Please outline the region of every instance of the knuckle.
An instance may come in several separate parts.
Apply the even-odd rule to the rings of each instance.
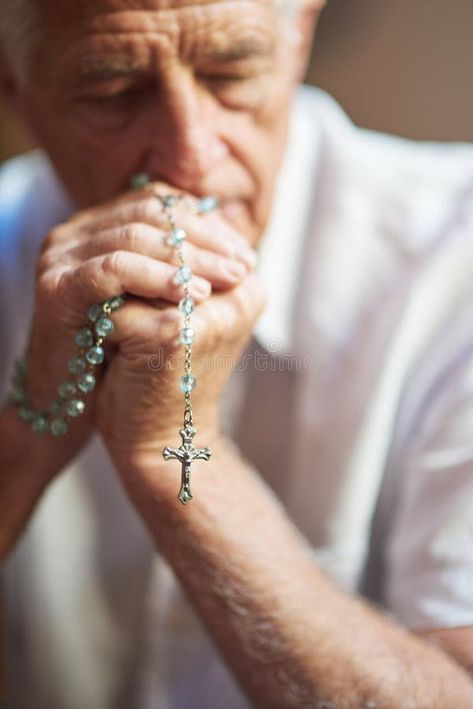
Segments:
[[[114,275],[118,274],[122,272],[125,266],[126,257],[126,253],[122,251],[118,250],[107,254],[102,258],[101,267],[102,272],[106,276]]]
[[[179,312],[172,310],[166,310],[160,313],[158,320],[159,339],[166,348],[173,350],[180,348],[179,341],[179,337],[182,324],[182,318]]]
[[[66,273],[57,268],[47,270],[38,277],[36,287],[36,295],[39,300],[50,300],[57,297],[61,298],[64,294],[66,283]]]
[[[158,202],[156,198],[151,196],[146,199],[142,200],[137,206],[137,216],[146,222],[154,222],[158,219],[161,219],[161,209]]]
[[[53,258],[53,254],[51,249],[40,252],[36,265],[36,276],[38,280],[41,277],[51,268],[54,263],[55,259]]]
[[[99,271],[97,261],[92,260],[82,264],[74,273],[74,279],[78,289],[86,294],[88,299],[99,290],[100,278],[101,275]]]
[[[141,240],[141,234],[140,225],[136,223],[130,223],[125,225],[120,228],[119,237],[119,242],[122,247],[126,249],[132,250],[136,250]]]
[[[251,306],[251,302],[248,296],[248,293],[243,284],[241,286],[235,289],[233,295],[233,304],[236,315],[238,319],[247,319],[252,309]]]
[[[54,246],[60,241],[61,241],[64,234],[65,229],[65,225],[58,225],[50,230],[46,235],[43,241],[42,247],[42,251],[46,251],[50,249]]]

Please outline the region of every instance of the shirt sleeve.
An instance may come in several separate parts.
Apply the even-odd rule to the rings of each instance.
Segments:
[[[401,473],[402,477],[398,501],[386,547],[386,569],[384,594],[387,607],[401,624],[416,630],[434,628],[473,625],[473,342],[459,356],[455,367],[445,374],[443,383],[428,406],[421,432],[407,457]]]

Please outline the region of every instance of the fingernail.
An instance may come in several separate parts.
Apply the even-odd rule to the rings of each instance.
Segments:
[[[239,244],[235,247],[234,251],[234,255],[245,263],[251,268],[253,268],[256,266],[258,259],[255,250],[245,243],[243,244]]]
[[[211,286],[210,282],[206,280],[199,277],[194,277],[189,285],[189,289],[192,295],[198,298],[201,297],[206,297],[210,294],[211,290]]]
[[[238,261],[226,261],[223,266],[223,272],[226,277],[233,281],[240,280],[246,275],[248,269],[244,264]]]

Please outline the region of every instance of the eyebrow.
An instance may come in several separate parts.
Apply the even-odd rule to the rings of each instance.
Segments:
[[[249,37],[242,38],[235,43],[226,47],[219,49],[206,48],[204,52],[198,54],[199,61],[206,60],[221,62],[232,61],[236,61],[253,56],[259,56],[263,57],[270,56],[274,50],[274,42],[267,37],[263,38]]]
[[[91,57],[86,56],[80,60],[79,69],[79,80],[85,80],[89,79],[102,80],[119,77],[125,77],[135,74],[139,69],[139,65],[137,61],[126,57],[109,57],[105,58]]]
[[[135,60],[126,56],[110,56],[106,58],[86,56],[81,58],[79,65],[79,73],[78,82],[82,83],[89,80],[96,81],[102,81],[110,79],[131,77],[140,71],[140,64]],[[242,60],[254,56],[266,57],[272,54],[274,50],[274,42],[267,38],[246,37],[239,40],[235,43],[225,47],[213,49],[206,47],[204,52],[196,51],[198,62],[213,62],[222,63]]]

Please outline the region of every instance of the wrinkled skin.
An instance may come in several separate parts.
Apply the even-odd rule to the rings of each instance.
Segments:
[[[199,381],[192,400],[199,430],[195,445],[218,442],[218,399],[231,370],[230,361],[236,362],[264,305],[264,293],[254,270],[254,251],[268,220],[275,179],[284,152],[291,95],[304,67],[307,41],[313,23],[301,11],[299,27],[283,20],[271,1],[249,0],[192,3],[179,0],[123,3],[118,0],[87,0],[78,3],[48,0],[40,2],[41,43],[32,52],[24,83],[17,81],[7,66],[3,68],[4,84],[14,105],[49,156],[79,210],[68,222],[55,228],[44,241],[37,272],[36,302],[29,361],[29,385],[39,404],[50,402],[73,350],[73,334],[82,323],[87,305],[119,292],[130,293],[127,306],[114,317],[116,325],[108,355],[109,365],[80,422],[74,422],[71,436],[78,448],[97,424],[118,467],[160,454],[164,444],[178,444],[177,432],[182,421],[183,397],[178,387],[183,362],[158,369],[150,366],[150,356],[159,354],[167,364],[181,348],[175,345],[182,319],[175,306],[183,290],[171,283],[176,261],[171,248],[163,244],[166,223],[157,200],[146,193],[126,193],[132,174],[146,171],[162,194],[174,189],[193,195],[216,194],[223,204],[218,213],[197,218],[181,210],[179,223],[189,231],[185,247],[199,290],[193,322],[196,333],[194,371]],[[309,15],[315,18],[321,3],[313,0]],[[223,354],[226,366],[215,366]],[[207,359],[199,369],[199,354]]]

